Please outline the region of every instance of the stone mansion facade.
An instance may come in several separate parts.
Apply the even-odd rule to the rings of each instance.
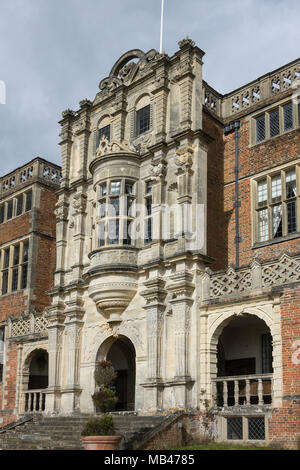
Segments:
[[[169,412],[180,409],[204,411],[206,399],[215,413],[215,432],[219,439],[296,441],[299,437],[300,363],[300,108],[298,100],[300,69],[299,59],[226,95],[219,94],[202,79],[203,53],[190,38],[179,41],[179,50],[171,57],[153,50],[145,53],[138,49],[127,52],[115,63],[108,77],[101,80],[94,102],[84,99],[77,111],[68,109],[62,113],[60,141],[62,162],[60,185],[56,187],[56,264],[51,286],[47,286],[48,306],[41,304],[34,313],[16,315],[0,301],[3,351],[3,391],[12,376],[15,384],[3,393],[2,416],[8,407],[13,417],[36,411],[54,413],[93,412],[94,372],[96,360],[110,359],[118,373],[116,387],[119,399],[117,409],[142,413]],[[4,240],[0,240],[2,297],[6,276]],[[5,366],[5,359],[10,357],[14,350],[14,367]],[[5,195],[1,186],[0,209]],[[33,200],[39,205],[38,194],[34,193]],[[0,229],[9,223],[3,218]],[[21,284],[15,295],[22,293]]]

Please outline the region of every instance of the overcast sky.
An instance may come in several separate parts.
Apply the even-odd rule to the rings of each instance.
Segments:
[[[57,122],[65,108],[78,109],[80,100],[87,98],[93,100],[98,90],[98,82],[108,75],[113,65],[126,50],[137,48],[147,51],[153,48],[159,49],[160,19],[160,0],[0,0],[0,79],[6,83],[6,104],[0,104],[1,133],[0,138],[0,176],[38,156],[60,164],[59,129]],[[165,0],[164,51],[171,56],[178,48],[178,41],[189,35],[206,54],[204,58],[204,79],[221,93],[226,93],[299,57],[300,1],[293,0]]]

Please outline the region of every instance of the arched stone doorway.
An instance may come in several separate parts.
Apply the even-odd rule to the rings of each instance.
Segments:
[[[136,355],[134,346],[130,340],[122,335],[115,338],[114,337],[108,338],[100,348],[97,358],[99,360],[105,359],[111,362],[117,373],[117,377],[114,384],[116,388],[116,392],[119,400],[116,407],[116,411],[133,411],[135,408],[135,396],[136,374]]]
[[[211,362],[212,366],[211,375],[213,382],[213,393],[218,406],[253,405],[271,404],[272,400],[273,349],[271,330],[264,321],[255,315],[243,314],[243,315],[229,317],[217,328],[212,338],[212,357]]]
[[[49,360],[47,351],[43,349],[37,349],[32,351],[26,359],[24,364],[22,377],[23,391],[23,411],[29,412],[45,411],[45,402],[46,396],[43,392],[48,386],[48,366]]]

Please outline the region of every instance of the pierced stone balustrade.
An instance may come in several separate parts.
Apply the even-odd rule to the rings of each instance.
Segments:
[[[273,374],[257,374],[255,375],[237,376],[216,378],[212,380],[212,394],[214,403],[216,407],[224,407],[222,408],[237,406],[247,406],[256,405],[260,406],[272,404],[272,390]]]
[[[226,298],[230,298],[250,295],[256,292],[267,292],[274,286],[287,285],[291,283],[300,281],[300,258],[290,256],[284,253],[279,259],[261,263],[256,260],[248,267],[237,269],[230,267],[226,271],[214,272],[207,268],[203,277],[202,301],[205,302]]]
[[[23,412],[28,413],[36,413],[45,411],[46,405],[46,395],[45,390],[29,390],[23,393]]]

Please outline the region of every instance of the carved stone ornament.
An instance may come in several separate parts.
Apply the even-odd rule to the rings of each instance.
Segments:
[[[188,46],[193,47],[195,46],[195,41],[194,41],[187,36],[185,36],[187,37],[182,40],[178,42],[179,48],[181,49],[188,45]]]
[[[193,155],[194,151],[192,147],[188,146],[186,146],[176,151],[175,164],[185,170],[191,168],[191,167],[193,163]]]
[[[62,202],[58,202],[60,203],[57,203],[55,211],[56,219],[56,220],[60,222],[67,219],[68,213],[68,207]]]
[[[68,108],[67,110],[66,108],[66,110],[62,112],[62,116],[64,119],[68,117],[74,117],[75,115],[75,111],[72,110]]]
[[[87,204],[86,197],[85,195],[78,193],[76,193],[73,197],[73,199],[72,204],[74,209],[74,213],[77,214],[84,212],[85,212]]]
[[[153,162],[151,164],[151,172],[155,180],[158,181],[162,179],[166,176],[166,170],[167,168],[165,164],[160,162],[160,163],[157,164]]]
[[[80,133],[86,129],[86,122],[83,120],[81,120],[77,122],[74,126],[73,130],[75,135],[79,134]]]
[[[104,135],[101,139],[98,148],[96,152],[96,156],[98,157],[102,157],[102,156],[111,154],[120,153],[132,154],[136,155],[136,152],[134,151],[134,147],[131,146],[127,141],[123,141],[122,143],[115,141],[116,140],[109,141],[107,137]]]
[[[135,49],[127,52],[117,61],[111,70],[109,77],[102,80],[99,85],[100,90],[105,93],[113,92],[115,89],[122,85],[128,86],[138,75],[144,75],[149,69],[161,56],[157,51],[153,49],[146,53],[138,49]],[[138,62],[134,62],[135,59],[139,59]]]

